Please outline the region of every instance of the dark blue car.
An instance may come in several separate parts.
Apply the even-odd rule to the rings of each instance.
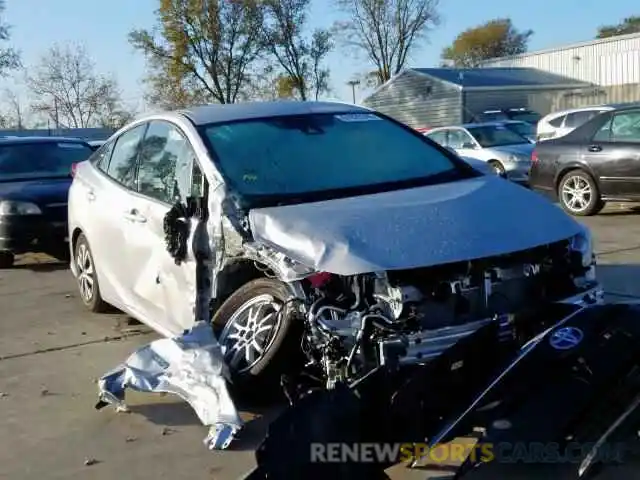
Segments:
[[[55,137],[9,137],[0,139],[0,268],[8,268],[12,266],[16,254],[28,252],[44,252],[61,259],[68,258],[67,235],[67,200],[74,164],[87,159],[92,154],[92,149],[88,143],[79,139]]]

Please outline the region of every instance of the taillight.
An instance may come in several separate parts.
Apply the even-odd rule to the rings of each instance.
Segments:
[[[536,150],[534,149],[531,154],[531,159],[532,163],[536,163],[538,160],[538,154]]]
[[[76,173],[78,163],[72,163],[70,173],[71,177],[74,177]]]

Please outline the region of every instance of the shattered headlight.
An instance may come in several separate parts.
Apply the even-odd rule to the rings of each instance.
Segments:
[[[581,263],[584,268],[595,265],[595,256],[593,250],[593,240],[592,235],[589,229],[583,226],[581,232],[571,238],[571,243],[570,245],[571,251],[580,253]]]
[[[36,204],[28,202],[5,200],[0,200],[0,216],[19,215],[38,215],[42,213],[40,209]]]

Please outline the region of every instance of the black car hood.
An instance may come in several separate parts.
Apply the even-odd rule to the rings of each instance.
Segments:
[[[72,178],[53,178],[51,179],[44,179],[0,182],[0,200],[4,200],[27,201],[42,205],[57,203],[67,203],[68,191],[72,181]]]

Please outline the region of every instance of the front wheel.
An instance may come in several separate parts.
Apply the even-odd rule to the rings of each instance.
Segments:
[[[501,177],[506,178],[506,171],[502,163],[496,160],[490,160],[488,163],[490,167],[494,170],[495,174]]]
[[[280,385],[281,376],[294,368],[300,351],[300,336],[296,334],[295,316],[291,315],[288,302],[291,297],[288,287],[277,279],[259,278],[246,284],[233,293],[219,308],[212,319],[213,327],[223,351],[225,361],[229,367],[234,387],[244,392],[266,392],[273,393]]]
[[[564,175],[559,184],[558,189],[558,196],[561,207],[570,214],[576,216],[589,216],[597,214],[604,208],[605,204],[601,199],[597,185],[591,176],[582,170],[573,170]]]

